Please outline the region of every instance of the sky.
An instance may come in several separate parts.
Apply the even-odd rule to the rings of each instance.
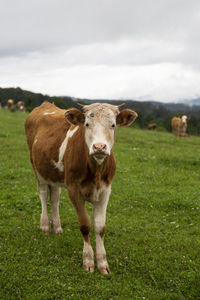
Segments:
[[[0,87],[20,87],[24,89],[45,94],[61,96],[62,95],[80,98],[105,99],[122,99],[153,100],[165,102],[173,102],[200,97],[200,0],[192,0],[90,0],[0,0]]]

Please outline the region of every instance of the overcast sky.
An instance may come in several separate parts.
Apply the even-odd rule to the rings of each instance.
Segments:
[[[200,0],[76,0],[0,0],[0,87],[18,87],[36,92],[45,93],[51,95],[66,95],[83,98],[126,99],[169,101],[174,101],[185,98],[194,98],[200,96]]]

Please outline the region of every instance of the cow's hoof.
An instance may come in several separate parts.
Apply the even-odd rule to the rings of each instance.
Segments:
[[[101,274],[110,274],[110,270],[108,264],[106,264],[104,265],[98,266],[98,269]]]
[[[49,226],[41,226],[40,229],[40,231],[47,235],[49,234]]]
[[[55,234],[62,234],[63,232],[63,231],[62,227],[57,227],[59,228],[53,228],[54,235]]]
[[[94,272],[94,263],[92,262],[86,262],[88,263],[84,263],[83,266],[84,269],[89,272]]]

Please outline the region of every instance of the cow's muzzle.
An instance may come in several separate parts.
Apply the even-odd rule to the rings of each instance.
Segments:
[[[96,156],[94,157],[102,158],[106,156],[108,156],[107,145],[102,143],[95,143],[97,144],[93,144],[92,148],[93,152],[92,155]]]

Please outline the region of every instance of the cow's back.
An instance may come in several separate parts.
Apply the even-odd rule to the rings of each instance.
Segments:
[[[66,120],[64,115],[66,111],[58,108],[53,104],[46,102],[45,101],[42,105],[34,109],[29,115],[26,121],[25,126],[27,141],[30,153],[30,158],[33,165],[35,171],[36,171],[46,179],[53,180],[55,179],[63,181],[63,174],[60,174],[61,172],[53,166],[52,161],[57,161],[59,154],[59,149],[62,143],[65,138],[70,125]]]
[[[65,120],[64,113],[67,111],[57,108],[55,105],[48,102],[44,102],[44,103],[34,109],[29,115],[26,120],[25,125],[25,130],[27,138],[28,146],[30,151],[32,150],[32,146],[35,139],[38,134],[43,136],[43,133],[47,134],[46,138],[62,128],[64,128],[65,132],[70,127],[69,123]]]
[[[174,128],[174,129],[180,126],[181,124],[181,119],[178,117],[173,117],[171,123],[172,128]]]

